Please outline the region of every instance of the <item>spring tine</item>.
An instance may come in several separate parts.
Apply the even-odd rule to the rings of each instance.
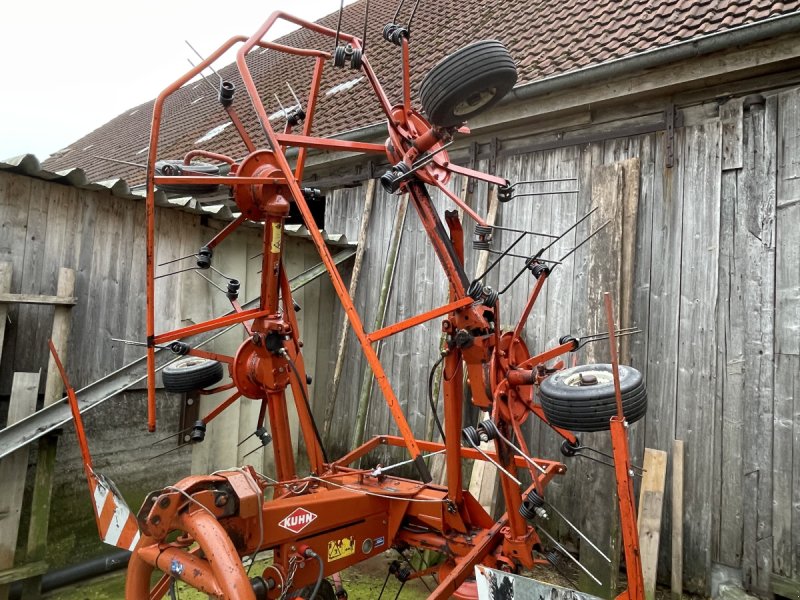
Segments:
[[[145,460],[148,462],[164,456],[171,453],[181,449],[185,447],[185,445],[180,445],[173,448],[164,452],[151,457]]]
[[[200,75],[205,82],[211,89],[215,95],[218,91],[216,87],[207,79],[205,75],[201,72]],[[193,67],[196,67],[195,63],[192,62],[191,59],[187,58],[187,62]]]
[[[397,9],[394,16],[392,20],[392,23],[397,23],[397,20],[399,16],[399,14],[403,6],[405,0],[401,0],[398,5]]]
[[[536,527],[537,532],[543,533],[554,545],[557,548],[561,551],[564,556],[568,558],[578,566],[583,572],[594,580],[597,584],[602,586],[602,582],[596,577],[583,565],[576,559],[557,541],[544,529],[541,527]]]
[[[485,269],[483,273],[474,279],[479,280],[486,276],[502,259],[505,256],[528,234],[526,233],[521,233],[517,238],[506,250],[502,251],[498,257]]]
[[[154,277],[154,279],[158,279],[170,276],[179,274],[185,272],[195,270],[197,270],[197,267],[192,267],[184,269],[183,269],[176,271],[167,273],[160,275]]]
[[[554,239],[559,237],[556,235],[543,233],[502,226],[493,225],[492,229],[515,232],[518,233],[526,233],[529,235]]]
[[[255,432],[250,434],[240,441],[237,445],[237,447],[239,447],[248,440],[255,435],[257,434]]]
[[[297,105],[297,106],[302,108],[302,105],[300,101],[289,82],[287,80],[286,84]]]
[[[611,564],[611,559],[604,553],[576,526],[562,513],[554,506],[548,502],[548,506],[566,523],[585,541],[607,562]]]
[[[614,456],[612,455],[589,446],[581,446],[575,450],[578,454],[582,451],[590,451],[607,458],[614,460]],[[646,470],[637,465],[631,464],[629,466],[634,469],[642,473]]]
[[[158,267],[163,266],[191,258],[197,257],[197,254],[192,254],[188,255],[160,263],[157,264]]]
[[[200,276],[213,286],[223,293],[227,293],[225,292],[227,291],[214,282],[209,278],[202,274],[199,270],[195,270],[195,273]]]
[[[516,451],[524,460],[544,474],[547,471],[529,457],[519,448],[501,433],[498,428],[497,435],[510,447]]]
[[[578,190],[563,190],[545,191],[535,192],[516,194],[511,197],[511,199],[522,197],[547,196],[546,195],[573,194],[577,194],[582,190],[576,189]]]
[[[232,277],[222,272],[217,269],[212,265],[209,265],[209,268],[216,273],[227,280],[233,279],[237,279],[239,278]]]
[[[599,227],[580,243],[576,246],[560,259],[562,262],[573,253],[586,243],[606,226],[610,223],[610,219],[609,219]]]
[[[570,181],[577,181],[576,177],[571,178],[558,178],[550,179],[532,180],[516,182],[509,187],[513,188],[519,185],[533,184],[542,183],[548,183]]]
[[[186,45],[196,54],[201,61],[204,61],[205,59],[192,45],[188,40],[185,40]],[[214,66],[209,65],[210,70],[216,75],[221,84],[223,80],[217,71],[212,67]]]
[[[469,444],[485,458],[489,462],[493,464],[496,468],[502,472],[513,481],[518,485],[522,486],[521,482],[508,471],[503,467],[496,462],[490,457],[477,445],[472,444],[469,440],[467,440]]]
[[[557,265],[562,264],[561,262],[556,260],[546,259],[539,257],[536,260],[540,262],[545,263]],[[531,258],[531,257],[508,252],[506,256],[514,258],[519,258],[527,260]],[[490,249],[489,252],[495,254],[499,254],[502,252],[499,250]],[[528,268],[526,266],[523,271]]]
[[[288,114],[285,108],[281,102],[279,97],[278,97],[277,93],[274,93],[274,95],[284,117],[286,117]]]
[[[399,596],[402,591],[407,580],[406,581],[402,581],[400,586],[395,596],[394,600],[397,600]]]
[[[93,158],[126,165],[133,166],[146,169],[147,165],[139,163],[133,163],[135,162],[121,160],[107,157],[95,155]]]
[[[578,349],[590,343],[606,340],[608,339],[608,333],[603,334],[595,334],[579,338],[579,342]],[[636,327],[631,327],[616,331],[615,339],[616,339],[630,335],[641,333],[642,331]]]
[[[242,458],[242,461],[250,455],[261,449],[265,448],[265,446],[261,444],[260,445],[251,451],[245,454]]]
[[[595,212],[600,207],[596,207],[588,212],[571,226],[563,232],[557,237],[547,246],[540,251],[540,255],[546,251],[556,243],[579,225]]]

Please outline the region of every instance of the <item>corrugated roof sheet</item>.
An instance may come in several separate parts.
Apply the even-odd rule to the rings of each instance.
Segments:
[[[131,189],[126,180],[119,178],[96,181],[92,181],[82,168],[72,168],[56,171],[45,169],[35,155],[25,154],[0,161],[0,171],[6,171],[60,184],[87,190],[108,192],[115,197],[134,200],[144,200],[145,194],[144,189]],[[156,191],[155,202],[157,206],[173,208],[222,220],[232,220],[240,213],[231,211],[230,207],[219,199],[197,198],[186,196],[170,196],[161,191]],[[327,243],[337,246],[354,245],[344,235],[323,231],[323,237]],[[291,236],[311,239],[308,231],[303,225],[285,225],[285,232]]]
[[[765,0],[539,0],[520,2],[513,0],[484,0],[476,3],[459,0],[422,0],[413,22],[412,49],[412,85],[416,91],[426,71],[449,52],[478,39],[496,38],[504,42],[519,65],[519,85],[554,75],[563,74],[681,42],[799,11],[800,0],[781,2]],[[153,101],[130,109],[45,161],[46,168],[54,171],[71,166],[81,167],[91,179],[108,179],[110,172],[137,183],[143,181],[143,170],[96,160],[95,154],[142,163],[148,140]],[[185,86],[168,101],[161,135],[159,159],[178,159],[191,149],[204,148],[238,157],[245,153],[234,127],[223,128],[209,138],[210,132],[228,121],[207,83],[201,80]],[[327,67],[313,130],[316,135],[331,135],[379,122],[384,118],[367,82],[351,70]],[[272,94],[280,94],[285,105],[292,104],[285,82],[290,82],[305,103],[313,60],[256,49],[247,56],[250,68],[269,113],[280,109]],[[394,15],[398,0],[371,0],[366,54],[390,98],[400,98],[399,49],[381,39],[382,28]],[[286,45],[332,50],[332,40],[304,30],[298,30],[280,39]],[[344,9],[343,29],[361,35],[365,0],[360,0]],[[251,133],[258,130],[256,118],[244,93],[238,93],[234,105]],[[233,64],[218,70],[241,90],[241,81]],[[337,12],[318,21],[335,29]]]

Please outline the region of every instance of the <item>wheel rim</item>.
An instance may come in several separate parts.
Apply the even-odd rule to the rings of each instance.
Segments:
[[[478,110],[490,102],[497,95],[497,89],[492,87],[472,94],[466,99],[458,103],[453,110],[454,115],[459,116],[466,116]]]
[[[599,386],[610,383],[613,383],[613,375],[610,371],[598,370],[588,370],[586,371],[576,372],[563,379],[562,380],[565,385],[571,387],[589,387],[582,383],[581,380],[582,376],[590,375],[596,377],[596,383],[591,385]]]

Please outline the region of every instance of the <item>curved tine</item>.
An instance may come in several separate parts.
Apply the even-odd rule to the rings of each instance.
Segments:
[[[559,551],[573,562],[587,575],[595,581],[598,585],[602,585],[602,582],[596,577],[581,563],[576,559],[556,540],[545,529],[540,526],[535,526],[537,531],[544,534]]]
[[[518,485],[522,485],[520,480],[519,480],[502,466],[495,461],[484,452],[479,446],[472,443],[471,441],[467,440],[470,445],[483,456],[486,460],[492,464]]]

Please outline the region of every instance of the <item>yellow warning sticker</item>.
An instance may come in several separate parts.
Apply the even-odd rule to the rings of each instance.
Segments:
[[[271,253],[276,253],[276,254],[281,252],[282,232],[282,227],[280,223],[274,222],[272,223],[271,240],[270,247]]]
[[[327,552],[328,558],[328,562],[330,562],[344,558],[355,553],[355,540],[353,536],[339,540],[332,540],[328,542],[328,548]]]

